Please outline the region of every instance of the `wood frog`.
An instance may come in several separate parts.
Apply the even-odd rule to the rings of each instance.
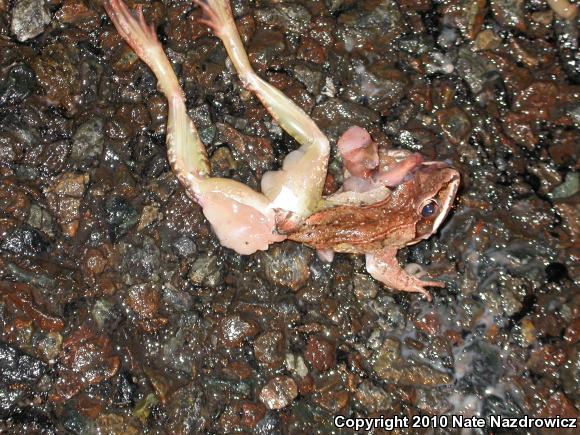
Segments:
[[[147,25],[140,7],[133,14],[121,0],[107,0],[104,4],[110,18],[121,36],[154,73],[160,90],[168,100],[167,151],[171,167],[191,198],[199,204],[222,245],[244,255],[267,249],[271,244],[289,239],[304,243],[318,250],[321,258],[331,261],[334,252],[365,253],[367,270],[373,277],[395,290],[422,293],[429,301],[431,297],[425,286],[444,287],[442,282],[424,281],[403,271],[396,260],[397,249],[422,241],[436,232],[451,208],[459,185],[459,173],[445,162],[426,162],[420,155],[398,150],[380,150],[364,128],[353,126],[343,134],[337,144],[345,165],[345,182],[339,191],[327,197],[322,195],[330,151],[330,142],[310,117],[290,99],[255,73],[251,65],[236,26],[228,0],[193,0],[205,13],[199,23],[207,25],[222,42],[243,86],[258,98],[275,121],[299,143],[300,147],[286,155],[281,169],[264,173],[260,193],[234,180],[211,176],[206,151],[195,126],[187,114],[183,91],[152,26]]]

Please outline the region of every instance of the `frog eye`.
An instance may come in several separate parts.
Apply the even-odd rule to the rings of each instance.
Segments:
[[[428,218],[434,215],[438,210],[438,205],[436,201],[432,199],[430,199],[423,203],[423,204],[420,209],[421,216],[427,218]]]

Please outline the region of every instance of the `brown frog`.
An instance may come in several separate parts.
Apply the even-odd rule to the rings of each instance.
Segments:
[[[121,0],[107,0],[104,4],[110,18],[122,37],[155,74],[159,88],[167,98],[169,108],[167,134],[168,157],[172,168],[192,199],[200,205],[222,245],[246,255],[268,248],[270,244],[289,239],[304,243],[317,249],[322,258],[331,261],[334,252],[365,253],[367,269],[371,275],[393,289],[420,293],[430,299],[426,286],[444,287],[443,283],[422,280],[403,271],[396,260],[396,253],[399,248],[419,242],[435,233],[451,208],[459,185],[459,173],[444,162],[425,162],[420,155],[398,150],[382,151],[363,128],[353,126],[342,135],[337,144],[345,165],[345,182],[339,191],[327,197],[322,195],[330,150],[329,141],[308,115],[280,91],[262,79],[253,70],[239,36],[228,0],[192,0],[205,11],[202,20],[222,41],[244,87],[256,95],[276,122],[302,146],[286,156],[281,169],[263,174],[260,193],[234,180],[211,177],[205,148],[194,125],[187,114],[183,92],[153,28],[147,25],[140,8],[134,16]]]

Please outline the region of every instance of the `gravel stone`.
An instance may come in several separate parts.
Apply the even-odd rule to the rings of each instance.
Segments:
[[[272,410],[285,408],[295,399],[298,394],[297,385],[293,379],[285,376],[278,376],[271,379],[262,389],[259,396],[260,400],[267,408]]]
[[[84,166],[100,156],[103,151],[104,145],[104,120],[98,117],[95,117],[84,123],[77,128],[73,136],[73,142],[71,154],[71,159],[80,166]]]
[[[16,0],[12,10],[11,31],[16,37],[18,41],[22,42],[35,37],[44,31],[45,26],[51,21],[51,17],[43,0]]]

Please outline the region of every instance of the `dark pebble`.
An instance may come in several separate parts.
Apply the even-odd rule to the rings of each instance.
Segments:
[[[139,213],[125,198],[118,196],[114,196],[108,198],[105,202],[104,207],[105,215],[107,222],[109,225],[109,231],[111,239],[114,243],[116,241],[128,232],[139,220]]]
[[[0,106],[13,104],[22,102],[25,99],[34,91],[37,85],[36,79],[33,71],[27,64],[18,64],[10,69],[5,79],[0,82]]]
[[[5,387],[13,383],[31,383],[37,381],[46,371],[48,367],[45,363],[32,357],[27,355],[20,351],[9,346],[8,344],[0,342],[0,386]]]

